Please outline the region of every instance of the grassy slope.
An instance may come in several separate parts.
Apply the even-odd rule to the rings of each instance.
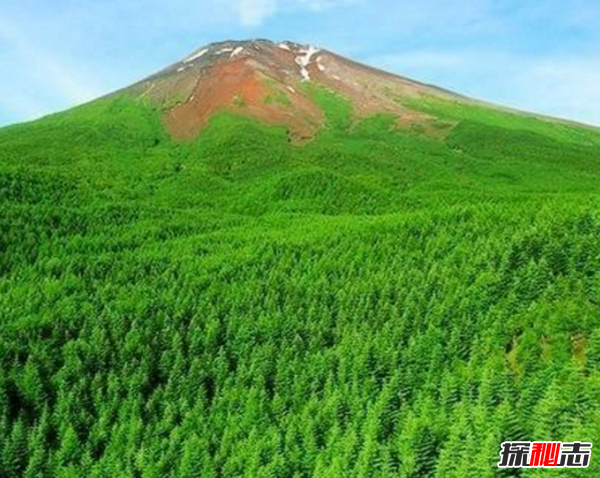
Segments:
[[[353,125],[350,105],[323,90],[309,90],[326,111],[330,127],[303,147],[288,145],[285,131],[227,115],[217,116],[196,143],[175,144],[164,133],[157,110],[125,98],[100,101],[63,114],[0,131],[0,476],[130,477],[197,476],[393,476],[496,477],[499,446],[504,439],[600,441],[600,256],[598,198],[600,167],[600,136],[595,132],[475,107],[429,100],[411,106],[458,124],[444,141],[396,129],[389,117],[375,117]],[[591,469],[560,476],[597,476],[600,462],[593,458]]]

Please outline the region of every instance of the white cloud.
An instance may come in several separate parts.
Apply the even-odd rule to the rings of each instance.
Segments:
[[[277,0],[238,0],[237,5],[237,13],[242,24],[246,26],[258,26],[267,18],[275,13],[277,9]]]
[[[297,0],[297,3],[307,8],[312,11],[319,12],[325,10],[329,8],[340,6],[345,4],[358,3],[359,0]]]
[[[16,120],[27,120],[38,117],[56,110],[91,100],[99,94],[100,89],[92,85],[93,81],[81,79],[76,69],[68,66],[51,52],[46,50],[35,43],[12,23],[0,18],[0,40],[4,47],[0,52],[0,61],[10,73],[11,80],[8,84],[4,83],[0,84],[0,107]],[[52,91],[52,97],[48,97],[48,91]]]
[[[86,101],[94,97],[97,92],[94,88],[89,86],[85,82],[76,80],[76,72],[66,67],[49,52],[33,43],[14,26],[0,18],[0,37],[9,47],[13,51],[13,55],[19,58],[21,63],[10,65],[10,68],[17,69],[28,64],[28,71],[36,75],[38,83],[51,83],[64,98],[74,102]]]
[[[340,6],[345,4],[358,3],[364,0],[289,0],[285,2],[278,0],[237,0],[235,4],[235,8],[241,23],[245,26],[253,27],[261,25],[265,20],[282,10],[293,10],[298,9],[319,12],[331,8]]]

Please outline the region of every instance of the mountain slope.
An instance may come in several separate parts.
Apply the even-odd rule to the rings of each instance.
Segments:
[[[430,87],[369,69],[324,51],[309,55],[310,47],[261,41],[216,44],[140,83],[79,108],[0,132],[0,476],[278,476],[442,476],[460,477],[503,476],[496,467],[501,442],[508,440],[598,441],[600,378],[600,215],[600,135],[592,129],[489,107]],[[564,470],[564,476],[597,475],[600,469],[594,455],[589,470]]]
[[[138,97],[147,97],[166,108],[165,119],[167,128],[175,138],[195,138],[215,112],[226,110],[256,118],[267,122],[286,126],[296,139],[310,138],[323,123],[323,114],[301,85],[309,83],[324,86],[352,101],[356,113],[363,117],[377,113],[392,113],[402,117],[405,123],[427,119],[404,108],[399,100],[426,94],[452,99],[451,94],[435,88],[364,66],[317,47],[287,42],[276,44],[266,40],[255,40],[217,43],[198,50],[182,61],[126,90]]]

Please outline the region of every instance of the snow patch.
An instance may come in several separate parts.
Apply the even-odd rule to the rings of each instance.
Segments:
[[[231,48],[223,48],[215,53],[215,54],[220,55],[220,54],[232,52],[235,49]]]
[[[323,57],[318,57],[317,60],[317,64],[319,71],[324,72],[326,68],[325,67],[321,62],[322,58]]]
[[[177,70],[177,72],[181,72],[185,70],[185,67],[181,66],[183,67],[179,67]]]
[[[311,62],[312,57],[321,50],[313,46],[308,46],[308,48],[300,50],[301,55],[295,58],[296,63],[301,67],[301,71],[300,71],[303,81],[310,81],[310,76],[309,72],[307,68]]]
[[[287,86],[287,88],[290,92],[295,94],[296,92],[296,90],[292,87],[291,86]]]
[[[242,52],[245,49],[242,47],[238,47],[234,49],[230,56],[230,58],[233,58]]]
[[[281,43],[277,46],[280,48],[287,51],[291,51],[290,47],[288,47],[290,46],[284,43]]]
[[[204,49],[192,55],[186,59],[185,58],[184,63],[188,63],[193,61],[201,57],[209,51],[209,49]]]
[[[333,79],[340,81],[341,81],[341,78],[340,77],[336,75],[332,75]]]

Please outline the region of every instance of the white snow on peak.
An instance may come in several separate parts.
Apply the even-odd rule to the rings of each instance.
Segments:
[[[317,61],[317,65],[319,70],[322,72],[324,72],[325,71],[325,67],[322,63],[322,58],[323,57],[319,56],[316,61]]]
[[[284,50],[291,51],[290,46],[285,43],[281,43],[277,46],[280,48]]]
[[[300,72],[303,79],[303,81],[310,81],[310,76],[309,72],[307,68],[311,61],[312,57],[321,50],[313,46],[308,46],[308,49],[302,49],[298,52],[302,55],[296,57],[295,61],[301,68]]]
[[[188,63],[193,61],[201,57],[209,51],[208,47],[192,55],[186,59],[185,58],[184,63]]]
[[[235,48],[232,53],[231,52],[230,58],[233,58],[239,54],[244,50],[244,48],[240,46],[240,47]]]
[[[177,70],[177,72],[181,72],[185,70],[185,67],[181,66],[183,67],[179,67]]]
[[[224,48],[216,52],[217,55],[225,53],[227,53],[231,52],[235,49],[231,48]]]

